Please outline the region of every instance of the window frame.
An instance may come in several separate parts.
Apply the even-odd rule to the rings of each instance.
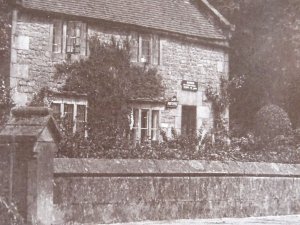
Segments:
[[[51,41],[51,51],[54,53],[61,53],[69,55],[82,55],[86,56],[88,51],[88,47],[87,34],[88,32],[87,23],[81,21],[73,20],[64,20],[54,19],[53,18],[51,34],[52,32]],[[75,40],[75,47],[73,46],[72,50],[69,49],[71,45],[70,44],[70,38]],[[72,29],[74,34],[71,38],[70,36],[71,34],[68,33],[72,31]],[[73,24],[73,29],[69,27]]]
[[[62,53],[63,45],[63,24],[61,20],[53,20],[52,29],[52,40],[51,45],[53,54],[54,53]]]
[[[146,141],[159,141],[159,134],[161,115],[161,111],[164,109],[163,106],[158,106],[154,105],[154,106],[146,104],[147,105],[144,104],[140,105],[140,104],[131,105],[132,112],[131,115],[131,121],[132,125],[131,130],[131,138],[134,142],[138,142],[138,143]],[[142,126],[142,115],[143,111],[147,111],[147,125],[144,129]],[[153,126],[153,113],[154,111],[157,115],[156,122],[156,127]],[[147,138],[143,139],[142,131],[146,129],[146,137]],[[153,137],[152,133],[156,134]]]
[[[131,35],[131,41],[130,41],[132,49],[132,62],[145,63],[156,66],[161,65],[161,37],[155,34],[148,34],[133,32]],[[146,38],[149,43],[148,50],[149,54],[147,58],[143,57],[143,52],[144,47],[147,47],[144,45]]]
[[[81,54],[82,36],[83,29],[82,22],[78,21],[66,21],[66,28],[67,26],[66,33],[66,47],[65,52],[71,54]],[[69,48],[73,49],[70,52]],[[69,42],[71,42],[71,46],[70,44]],[[77,43],[78,41],[79,43],[79,44]],[[79,35],[78,33],[79,31]]]
[[[82,99],[69,97],[51,97],[53,98],[49,99],[51,109],[53,104],[60,105],[60,119],[63,119],[66,115],[65,109],[65,105],[72,105],[73,107],[73,116],[72,120],[73,124],[72,131],[74,133],[76,132],[77,128],[79,122],[81,123],[83,122],[85,123],[87,122],[88,104],[88,103],[86,99]],[[84,121],[79,121],[78,120],[77,118],[78,114],[78,106],[85,106]],[[87,131],[85,128],[85,136],[87,136]]]

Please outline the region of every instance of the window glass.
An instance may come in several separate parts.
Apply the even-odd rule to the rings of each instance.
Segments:
[[[67,37],[66,52],[69,53],[73,53],[77,54],[80,53],[81,31],[81,24],[82,23],[78,22],[71,21],[67,23]]]
[[[139,109],[133,109],[133,125],[132,136],[132,140],[135,141],[139,139],[138,129],[139,127]]]
[[[139,110],[138,109],[134,109],[133,112],[133,116],[134,122],[133,126],[134,128],[138,128],[139,120]]]
[[[141,141],[143,141],[147,139],[148,139],[148,123],[149,111],[147,110],[142,110],[141,115]]]
[[[84,130],[85,123],[86,119],[86,106],[84,105],[77,105],[77,109],[76,122],[76,129],[77,131]]]
[[[153,60],[152,64],[157,65],[159,65],[160,61],[160,40],[158,36],[154,35],[153,38],[153,49],[152,51],[153,53],[152,57],[153,55]]]
[[[64,104],[64,116],[66,124],[65,124],[67,128],[68,129],[72,129],[73,131],[74,121],[73,117],[74,113],[74,105],[72,104]]]
[[[76,99],[71,99],[65,98],[67,99],[56,99],[51,103],[51,107],[53,111],[53,115],[56,120],[58,121],[62,121],[63,123],[64,128],[68,130],[73,132],[78,131],[84,131],[87,136],[87,132],[85,128],[85,124],[87,121],[87,113],[86,115],[87,109],[87,103],[85,100],[81,100],[77,101]]]
[[[77,117],[76,117],[78,121],[85,121],[86,106],[84,105],[77,105]]]
[[[142,112],[141,117],[142,115],[141,122],[141,128],[143,129],[147,129],[148,127],[148,110],[142,110]]]
[[[52,51],[55,53],[61,53],[62,37],[62,22],[57,20],[55,20],[53,24],[53,38]]]
[[[151,140],[158,140],[158,127],[159,119],[158,121],[159,115],[159,111],[157,110],[153,110],[152,113],[152,117],[151,132]]]
[[[134,118],[133,125],[131,135],[131,139],[134,141],[140,141],[142,142],[146,140],[158,140],[159,122],[159,110],[143,109],[136,108],[132,110],[133,120]]]
[[[138,33],[132,33],[130,43],[130,47],[131,61],[133,62],[137,62],[138,60],[138,52],[139,38],[137,34]]]
[[[52,103],[51,106],[52,111],[53,109],[53,117],[57,120],[59,121],[61,117],[61,115],[60,104],[56,103]]]
[[[150,63],[150,57],[151,59],[150,51],[150,47],[151,41],[150,36],[142,36],[141,41],[141,59],[140,57],[141,62],[146,62]]]

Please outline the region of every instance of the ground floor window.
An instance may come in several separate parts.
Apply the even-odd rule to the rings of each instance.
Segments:
[[[87,101],[85,100],[80,99],[64,98],[55,98],[50,100],[54,118],[58,121],[63,121],[65,125],[66,123],[67,128],[71,130],[72,132],[81,131],[85,131],[85,125],[87,121]]]
[[[133,108],[132,111],[132,140],[139,141],[143,142],[149,140],[153,141],[157,141],[159,137],[159,126],[160,110],[156,109],[146,108]]]
[[[191,135],[195,134],[196,130],[197,120],[196,106],[187,106],[183,105],[182,108],[182,118],[181,125],[182,123],[181,133],[184,135]]]

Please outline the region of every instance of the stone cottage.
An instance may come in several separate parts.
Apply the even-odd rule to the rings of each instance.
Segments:
[[[68,60],[76,60],[89,55],[89,49],[88,42],[89,38],[96,35],[103,41],[110,41],[112,36],[120,40],[130,37],[133,51],[132,63],[155,66],[162,77],[166,88],[164,100],[141,99],[132,102],[133,114],[133,129],[137,140],[148,138],[154,140],[158,139],[158,128],[165,129],[170,135],[171,127],[182,133],[194,132],[202,127],[210,127],[213,119],[210,105],[205,96],[205,90],[208,84],[217,86],[220,82],[220,76],[228,78],[228,56],[229,42],[232,26],[207,0],[71,0],[20,0],[15,2],[12,23],[11,69],[10,80],[12,98],[16,105],[26,105],[30,103],[34,95],[43,87],[47,87],[54,92],[49,102],[57,116],[68,116],[75,122],[74,129],[87,119],[87,109],[88,103],[85,96],[74,93],[59,92],[65,81],[55,79],[55,64]]]

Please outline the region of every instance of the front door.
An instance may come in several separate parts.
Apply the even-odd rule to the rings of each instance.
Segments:
[[[196,116],[197,118],[196,111],[196,106],[182,106],[182,127],[181,131],[183,135],[191,135],[195,134],[196,130],[196,123],[197,121]]]

